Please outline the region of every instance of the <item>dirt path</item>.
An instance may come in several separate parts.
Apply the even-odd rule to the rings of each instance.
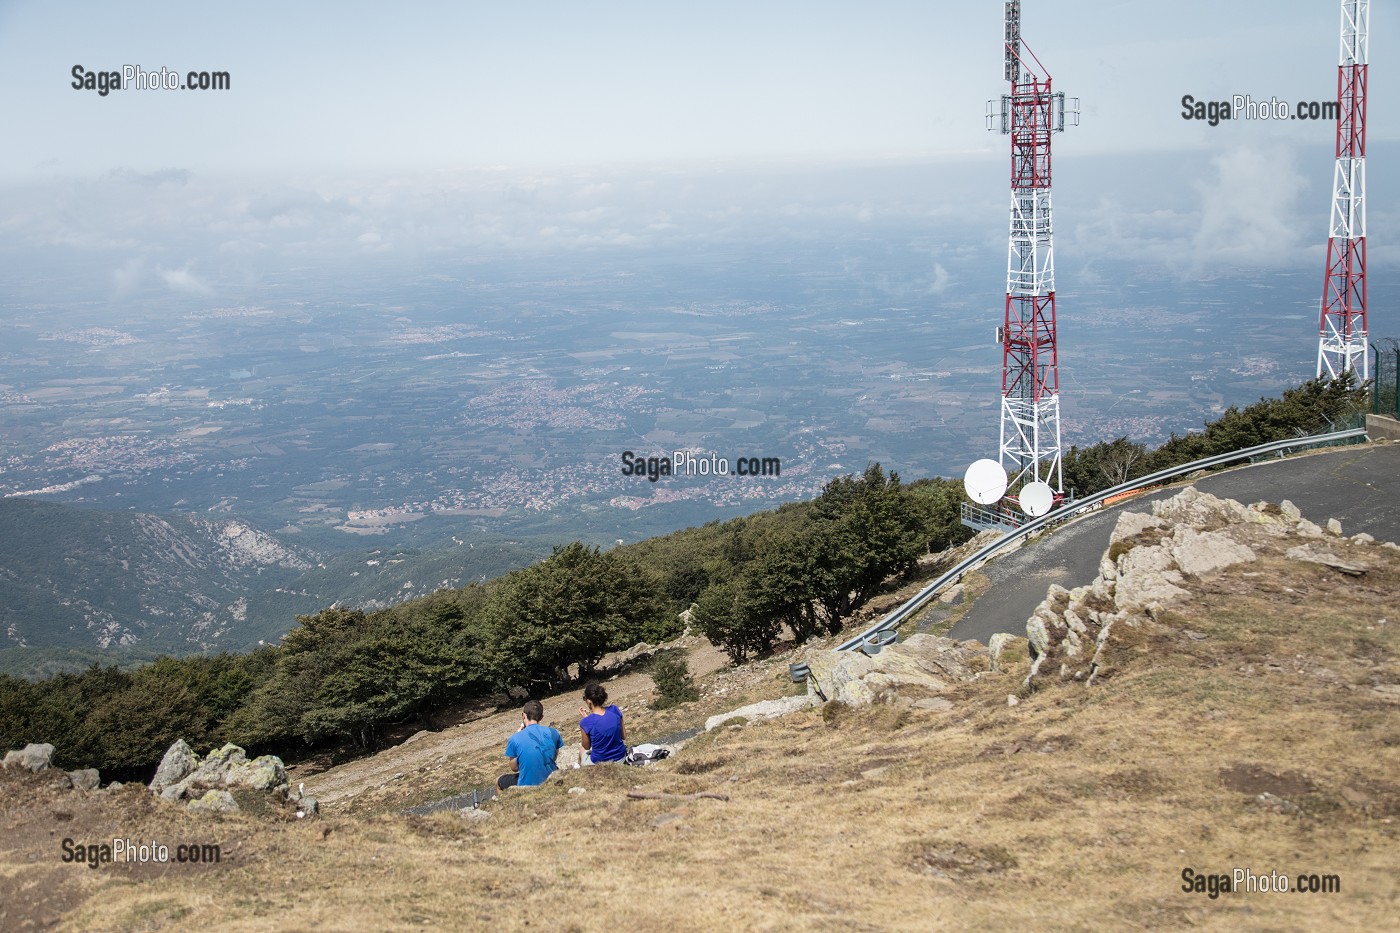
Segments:
[[[296,768],[290,769],[293,782],[305,781],[307,794],[315,797],[323,806],[334,807],[367,792],[425,773],[449,770],[470,756],[477,759],[501,755],[507,740],[519,725],[519,708],[511,708],[434,732],[419,732],[396,747],[313,774],[299,775]],[[602,679],[611,701],[625,710],[637,707],[651,700],[655,688],[649,675],[638,670],[609,678],[604,665]],[[544,699],[545,722],[558,727],[567,744],[577,742],[578,709],[581,704],[581,690],[576,688]],[[703,638],[688,636],[666,645],[686,648],[689,673],[698,678],[726,667],[728,658]]]

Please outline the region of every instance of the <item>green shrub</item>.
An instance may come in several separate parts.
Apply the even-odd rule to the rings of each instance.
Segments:
[[[685,652],[668,652],[656,658],[652,663],[648,671],[654,682],[659,695],[652,705],[654,710],[664,710],[699,699],[699,692],[687,668]]]

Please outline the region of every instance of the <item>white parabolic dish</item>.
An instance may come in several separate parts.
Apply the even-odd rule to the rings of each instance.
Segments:
[[[1019,498],[1021,510],[1030,517],[1039,517],[1049,512],[1053,505],[1054,495],[1052,488],[1043,482],[1035,481],[1024,486],[1021,490]]]
[[[983,458],[976,461],[970,465],[966,472],[964,480],[965,491],[970,499],[980,504],[991,504],[997,502],[1005,493],[1008,483],[1007,474],[997,461]]]

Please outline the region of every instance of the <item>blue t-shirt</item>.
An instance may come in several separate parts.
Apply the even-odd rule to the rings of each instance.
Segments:
[[[580,721],[581,730],[588,735],[590,742],[590,759],[594,764],[605,762],[622,760],[626,755],[626,749],[622,734],[622,714],[616,705],[609,705],[602,714],[589,714]]]
[[[519,767],[518,786],[532,786],[542,784],[557,768],[556,757],[563,744],[561,735],[555,727],[530,722],[523,730],[515,732],[508,741],[505,753],[505,757],[517,759]]]

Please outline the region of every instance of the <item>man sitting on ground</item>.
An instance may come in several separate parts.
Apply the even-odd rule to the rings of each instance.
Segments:
[[[542,784],[557,768],[557,755],[563,744],[562,737],[555,727],[542,725],[543,707],[539,700],[530,700],[523,705],[521,728],[508,740],[505,756],[511,759],[512,772],[502,775],[496,783],[500,791],[512,786],[534,786]]]

